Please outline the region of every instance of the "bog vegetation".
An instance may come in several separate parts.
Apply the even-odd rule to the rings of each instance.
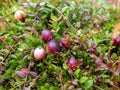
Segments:
[[[111,4],[111,0],[106,0],[106,2],[102,2],[105,0],[97,0],[96,2],[87,0],[24,0],[26,1],[19,0],[0,0],[0,90],[114,90],[118,90],[120,87],[120,18],[120,10],[117,6],[113,8]]]

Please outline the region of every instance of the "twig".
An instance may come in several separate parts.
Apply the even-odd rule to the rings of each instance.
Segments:
[[[37,79],[41,76],[42,72],[36,77],[36,78],[32,80],[32,82],[29,87],[30,88],[33,86]]]
[[[12,50],[16,50],[12,48],[11,45],[7,44],[9,43],[6,44],[9,45],[10,49],[10,50],[6,56],[5,57],[3,61],[4,61],[10,56],[8,55],[12,55],[10,54],[14,51]]]
[[[59,75],[59,77],[61,88],[63,85],[62,78],[63,74],[63,70],[62,69]]]
[[[60,13],[65,20],[69,28],[70,27],[76,29],[74,27],[70,22],[66,16],[57,8],[53,5],[48,2],[45,3],[50,4],[47,6],[51,5],[54,9],[56,9],[57,12]]]
[[[15,11],[11,12],[11,13],[4,16],[0,17],[1,20],[4,20],[6,16],[7,17],[10,16],[10,15],[15,13]]]
[[[12,51],[11,49],[5,57],[3,61],[5,61],[9,56],[12,52]]]
[[[101,88],[96,85],[91,85],[94,87],[99,89],[100,90],[105,90]]]
[[[100,76],[104,75],[108,70],[107,68]]]
[[[22,87],[25,87],[25,83],[26,84],[29,73],[31,65],[31,60],[28,67],[28,69],[25,79],[24,86]]]
[[[112,61],[111,57],[110,56],[111,51],[113,43],[113,41],[110,45],[107,55],[109,60]]]

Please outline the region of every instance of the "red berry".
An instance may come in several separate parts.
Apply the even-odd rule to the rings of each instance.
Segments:
[[[17,10],[14,15],[14,18],[17,20],[24,21],[25,19],[25,12],[21,10]]]
[[[56,40],[52,39],[54,40],[51,40],[51,41],[47,43],[46,48],[46,49],[48,52],[49,53],[54,55],[59,53],[60,51],[60,45],[57,41],[56,43]]]
[[[76,70],[76,69],[79,64],[77,59],[74,58],[76,57],[71,57],[67,62],[68,67],[72,70]]]
[[[117,38],[114,39],[114,45],[116,46],[120,46],[120,33]]]
[[[53,35],[51,31],[49,30],[43,30],[41,33],[42,40],[45,42],[49,42],[52,38],[53,40]]]
[[[41,60],[45,58],[46,54],[45,50],[42,48],[36,48],[34,51],[34,58],[37,60]]]
[[[27,74],[28,70],[28,68],[23,68],[21,71],[25,74]]]
[[[70,42],[67,40],[63,38],[61,38],[60,42],[63,43],[61,44],[67,48],[71,47],[70,46]]]

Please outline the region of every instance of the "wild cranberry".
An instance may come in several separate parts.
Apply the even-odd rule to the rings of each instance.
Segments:
[[[45,58],[46,54],[45,50],[42,48],[36,48],[34,51],[34,58],[37,60],[41,60]]]
[[[23,68],[21,71],[25,74],[27,74],[28,70],[28,68]]]
[[[70,46],[70,42],[67,40],[63,38],[61,38],[60,42],[63,43],[61,44],[67,48],[71,47]]]
[[[14,18],[17,20],[24,21],[25,19],[25,12],[22,10],[17,10],[14,15]]]
[[[75,57],[71,57],[67,62],[68,67],[72,70],[76,70],[77,66],[79,65],[78,61]]]
[[[114,39],[114,45],[116,46],[120,46],[120,33],[117,38]]]
[[[54,55],[59,53],[60,51],[60,45],[57,41],[53,39],[54,40],[49,41],[46,46],[46,50],[49,51],[47,52]]]
[[[45,31],[44,29],[41,33],[42,40],[45,42],[49,42],[52,38],[53,40],[53,35],[51,31],[47,29]]]

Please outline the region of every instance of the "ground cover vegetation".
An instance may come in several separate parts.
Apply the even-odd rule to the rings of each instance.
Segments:
[[[113,0],[107,0],[104,2],[101,0],[92,1],[86,0],[24,0],[0,0],[0,90],[114,90],[119,90],[120,86],[120,32],[120,11],[119,7],[115,8],[112,7],[111,2]]]

